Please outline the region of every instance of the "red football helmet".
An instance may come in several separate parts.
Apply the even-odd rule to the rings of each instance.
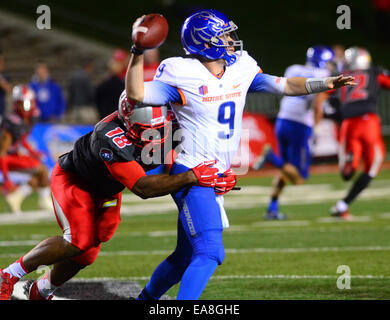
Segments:
[[[169,134],[171,121],[171,117],[167,106],[151,106],[140,103],[137,103],[127,98],[125,91],[120,97],[118,110],[119,118],[123,123],[127,130],[126,135],[129,140],[134,144],[141,147],[151,143],[154,145],[162,145],[167,139]]]
[[[352,48],[348,48],[345,52],[345,57],[347,68],[350,70],[365,70],[370,68],[372,59],[370,53],[365,49],[361,47],[350,47]]]
[[[39,116],[39,110],[37,107],[34,91],[26,85],[22,84],[23,85],[16,85],[13,89],[12,93],[13,107],[13,111],[23,118],[30,120],[34,117]]]

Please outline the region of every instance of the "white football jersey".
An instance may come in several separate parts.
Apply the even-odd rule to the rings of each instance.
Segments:
[[[216,166],[221,173],[230,168],[231,163],[238,149],[241,135],[243,113],[247,92],[255,76],[261,70],[254,59],[249,56],[244,50],[239,60],[232,65],[227,67],[221,79],[214,75],[197,59],[176,57],[166,59],[161,63],[154,79],[161,81],[179,89],[184,105],[173,105],[173,109],[180,125],[183,139],[181,145],[182,151],[175,162],[191,168],[206,160],[217,160]]]
[[[278,114],[278,118],[292,120],[306,125],[312,127],[314,124],[314,111],[312,107],[311,109],[311,104],[314,97],[314,93],[310,95],[298,96],[284,96],[281,101],[280,105],[280,109]],[[296,77],[317,78],[324,77],[328,77],[330,74],[328,70],[314,67],[309,65],[293,65],[286,69],[285,76],[287,78]]]

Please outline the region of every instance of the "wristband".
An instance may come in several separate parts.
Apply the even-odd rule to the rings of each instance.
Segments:
[[[144,51],[144,50],[138,48],[134,45],[133,44],[130,50],[130,52],[134,54],[135,55],[142,55]]]
[[[305,86],[309,94],[317,93],[329,90],[327,82],[330,77],[326,77],[328,78],[308,78],[305,83]]]

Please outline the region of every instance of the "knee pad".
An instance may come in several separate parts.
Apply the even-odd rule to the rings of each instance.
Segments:
[[[205,231],[200,234],[194,238],[194,255],[201,255],[206,256],[211,259],[216,260],[218,264],[222,264],[225,257],[225,251],[222,240],[222,230],[211,230],[209,231]]]
[[[170,264],[172,271],[167,274],[168,280],[174,283],[178,283],[180,280],[183,274],[191,262],[191,256],[182,253],[181,251],[175,250],[171,255],[167,257],[166,262]]]
[[[225,250],[223,246],[218,248],[214,251],[209,256],[217,261],[219,265],[223,263],[225,256]]]

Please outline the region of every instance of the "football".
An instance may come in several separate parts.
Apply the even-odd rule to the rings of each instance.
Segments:
[[[163,44],[168,34],[168,23],[166,19],[163,15],[159,14],[147,14],[141,21],[133,30],[132,37],[133,42],[137,48],[144,49],[148,49],[157,48]]]

